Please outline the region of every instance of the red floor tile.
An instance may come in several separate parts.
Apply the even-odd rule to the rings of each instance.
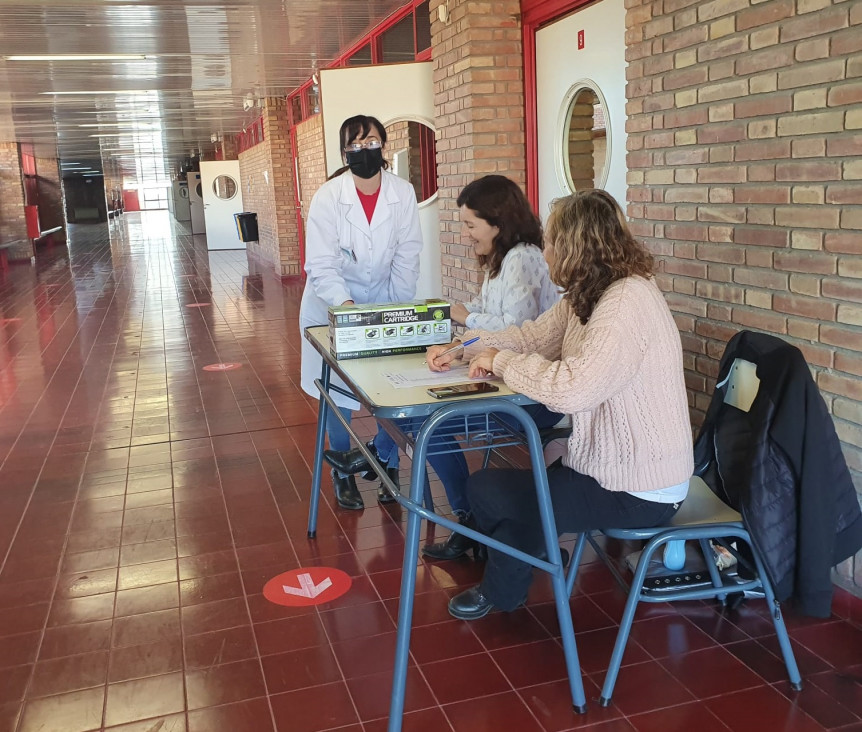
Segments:
[[[189,709],[196,709],[250,699],[265,695],[264,681],[259,662],[255,659],[217,665],[198,670],[190,670],[186,672],[186,681],[188,704]]]
[[[392,673],[381,673],[346,680],[347,685],[360,718],[364,722],[370,720],[388,719],[391,699]],[[404,709],[406,713],[435,706],[434,697],[425,680],[415,667],[409,667],[407,675]]]
[[[182,673],[174,673],[108,685],[105,712],[105,722],[107,726],[131,722],[184,710],[184,694]]]
[[[804,685],[811,684],[822,690],[837,703],[853,712],[856,716],[862,719],[862,664],[842,671],[830,671],[813,675],[804,679]]]
[[[842,621],[829,622],[799,629],[794,634],[794,639],[838,669],[859,664],[862,657],[862,630]]]
[[[702,704],[695,702],[671,707],[658,711],[632,716],[628,720],[638,732],[666,732],[670,730],[696,730],[700,732],[726,732],[727,726],[714,714]]]
[[[727,726],[735,732],[761,732],[765,730],[792,730],[796,732],[805,732],[824,729],[801,709],[772,687],[764,686],[719,697],[705,702],[706,706]]]
[[[715,647],[669,657],[661,661],[662,666],[670,672],[672,676],[698,698],[702,699],[763,685],[765,681],[724,648]],[[711,669],[708,675],[698,672],[706,668]]]
[[[411,636],[411,652],[419,664],[474,654],[483,650],[481,645],[472,630],[471,623],[451,619],[447,622],[413,628]]]
[[[695,696],[668,673],[657,660],[621,667],[613,692],[612,701],[626,716],[633,715],[693,701]],[[594,683],[601,687],[604,681],[604,674],[598,674],[591,677]]]
[[[105,694],[105,687],[63,694],[28,701],[24,706],[19,728],[23,732],[86,732],[92,730],[97,730],[101,727]]]
[[[451,729],[443,711],[438,707],[412,712],[406,712],[402,720],[402,732],[439,732]],[[388,719],[379,719],[375,721],[367,722],[363,725],[365,732],[386,732]]]
[[[587,728],[591,729],[605,723],[622,721],[622,714],[616,706],[603,707],[598,704],[599,688],[588,678],[584,678],[584,687],[587,703],[587,713],[581,714],[574,712],[572,697],[568,679],[524,688],[518,692],[546,732],[560,732],[567,730]]]
[[[187,732],[186,714],[174,714],[172,715],[165,715],[150,719],[106,728],[106,732],[156,732]]]
[[[375,481],[358,481],[368,507],[359,513],[335,508],[329,477],[325,474],[317,539],[306,538],[316,402],[298,388],[300,337],[297,316],[302,287],[258,271],[245,252],[209,252],[163,212],[127,214],[112,226],[70,227],[71,244],[41,256],[35,267],[13,267],[0,281],[0,308],[22,319],[0,330],[0,371],[12,356],[18,379],[12,399],[0,402],[0,684],[0,732],[245,732],[382,732],[387,726],[402,575],[404,511],[376,504]],[[862,600],[836,590],[832,618],[823,621],[783,611],[804,682],[801,694],[790,690],[766,603],[750,599],[732,611],[710,601],[639,606],[611,707],[597,702],[627,597],[590,549],[582,565],[571,606],[588,705],[586,715],[574,715],[549,579],[538,573],[527,608],[465,624],[449,617],[448,598],[482,578],[481,562],[418,562],[404,721],[404,732],[664,731],[862,729]],[[330,566],[346,572],[354,581],[349,593],[320,607],[293,608],[272,604],[261,595],[267,580],[301,566]],[[238,371],[210,375],[200,367],[217,361],[242,363]],[[375,422],[364,410],[355,421],[361,435],[373,435]],[[601,539],[617,562],[633,547]],[[441,511],[447,508],[441,484],[431,485]],[[425,529],[422,543],[445,533]],[[206,309],[186,309],[193,302],[212,303]]]
[[[334,655],[329,646],[321,646],[268,656],[262,659],[264,676],[269,693],[278,693],[331,683],[342,680],[342,676]]]
[[[270,707],[265,699],[253,699],[223,706],[203,709],[190,712],[188,716],[188,732],[270,732],[274,729]]]
[[[46,696],[65,693],[104,685],[106,683],[109,655],[107,650],[38,662],[35,667],[28,692],[29,697]]]
[[[370,635],[378,635],[395,630],[395,625],[382,602],[376,602],[350,607],[342,608],[320,613],[320,619],[331,642],[337,642]]]
[[[206,668],[225,663],[256,658],[258,654],[255,646],[254,637],[251,629],[248,625],[196,635],[188,635],[184,637],[185,660],[185,668]]]
[[[511,689],[510,682],[501,672],[494,660],[486,654],[477,654],[423,665],[421,669],[440,704],[446,704],[473,698],[500,693]]]
[[[832,729],[854,724],[862,726],[862,720],[847,707],[827,693],[814,683],[803,683],[803,688],[799,691],[792,689],[788,681],[774,685],[788,700],[811,717],[825,728]]]
[[[333,729],[359,722],[357,713],[345,683],[340,682],[271,696],[270,698],[279,732],[316,732]]]
[[[636,642],[655,658],[675,657],[713,646],[716,642],[688,621],[684,616],[673,614],[645,620],[639,620],[634,622],[631,629],[630,638]]]
[[[549,639],[542,641],[500,649],[492,652],[491,656],[500,667],[514,688],[518,688],[568,678],[568,674],[563,649],[558,641]]]
[[[542,727],[520,697],[513,692],[477,698],[445,706],[444,711],[450,721],[455,732],[473,732],[477,730],[485,730],[510,729],[522,732],[541,732]]]
[[[181,670],[183,666],[182,645],[174,640],[151,644],[131,646],[113,649],[110,654],[109,677],[109,682],[118,682],[150,676],[162,675]]]

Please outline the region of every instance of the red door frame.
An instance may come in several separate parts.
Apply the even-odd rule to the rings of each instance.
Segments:
[[[522,0],[522,24],[524,59],[525,99],[526,167],[526,194],[535,211],[538,210],[538,165],[536,47],[536,32],[541,28],[589,4],[593,0]]]

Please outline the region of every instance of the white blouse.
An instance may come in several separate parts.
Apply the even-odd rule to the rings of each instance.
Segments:
[[[492,279],[486,274],[479,296],[465,306],[470,313],[466,320],[466,327],[470,329],[478,328],[493,331],[502,330],[512,325],[519,325],[528,320],[534,320],[558,301],[560,296],[558,288],[551,282],[542,251],[534,245],[519,243],[505,255],[498,276]]]

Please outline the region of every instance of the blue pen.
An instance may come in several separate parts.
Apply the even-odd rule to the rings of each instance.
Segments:
[[[480,340],[479,336],[470,339],[465,342],[460,343],[452,347],[437,355],[435,359],[453,352],[457,350],[462,349]]]

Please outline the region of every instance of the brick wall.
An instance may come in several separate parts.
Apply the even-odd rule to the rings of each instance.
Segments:
[[[301,207],[303,222],[307,219],[308,209],[313,195],[326,180],[322,119],[321,115],[315,115],[297,126],[297,152],[299,172],[301,199]]]
[[[477,293],[482,277],[471,248],[462,244],[456,200],[462,188],[477,177],[491,172],[509,176],[523,186],[525,182],[524,83],[519,1],[511,0],[449,2],[449,20],[445,25],[437,17],[437,8],[445,0],[431,0],[433,72],[440,214],[441,224],[442,275],[444,295],[463,302]]]
[[[29,260],[32,250],[28,239],[24,208],[24,196],[18,143],[0,142],[0,244],[18,240],[24,240],[23,244],[12,248],[7,252],[9,260]]]
[[[827,0],[710,0],[706,2],[630,0],[627,13],[629,211],[635,230],[660,256],[661,282],[682,333],[693,421],[699,425],[713,387],[719,358],[730,335],[742,328],[771,332],[802,348],[832,414],[858,489],[862,484],[862,182],[862,1],[832,3]],[[840,568],[844,580],[862,588],[862,557]]]
[[[298,237],[296,224],[294,184],[289,132],[285,99],[272,97],[265,100],[264,109],[264,141],[245,151],[239,155],[240,173],[243,189],[243,205],[245,210],[257,213],[259,242],[247,244],[250,252],[273,267],[280,276],[295,276],[300,274]]]

